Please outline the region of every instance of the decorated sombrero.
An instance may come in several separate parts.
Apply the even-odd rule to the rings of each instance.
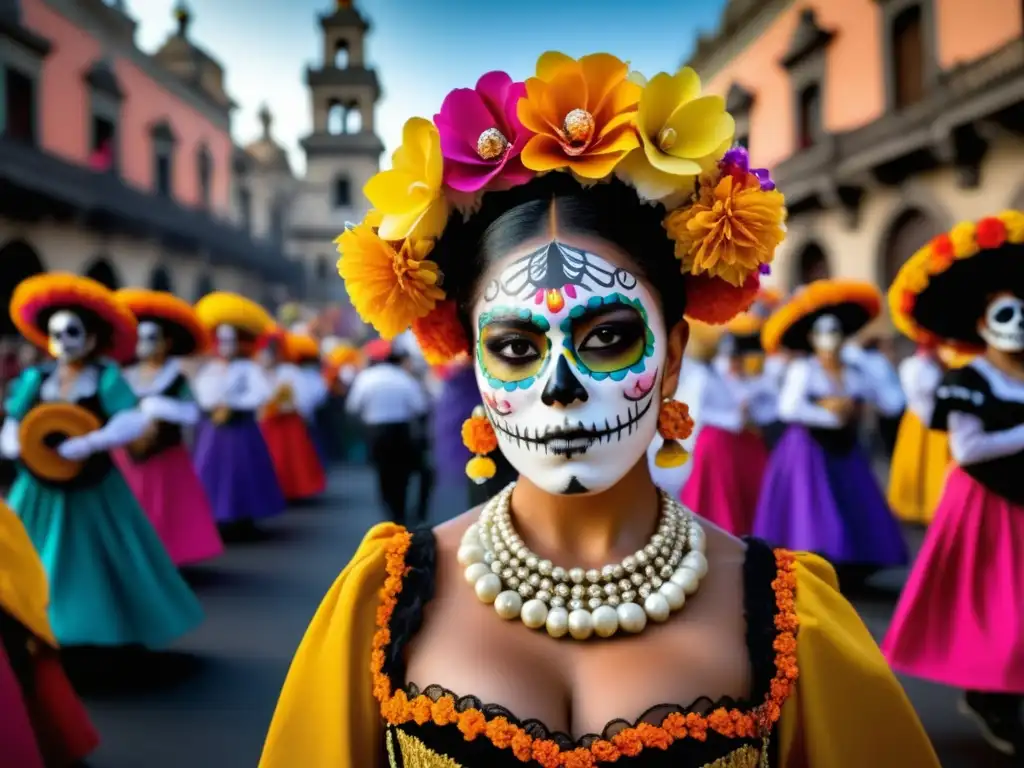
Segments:
[[[930,344],[943,343],[962,352],[977,352],[986,347],[976,328],[992,294],[1005,291],[1024,297],[1024,212],[1009,209],[996,216],[958,224],[949,232],[936,237],[912,256],[901,268],[887,293],[894,325],[915,342]]]
[[[115,293],[97,281],[68,273],[50,273],[29,277],[16,287],[10,302],[10,315],[19,332],[29,341],[44,350],[48,350],[49,340],[47,325],[51,315],[61,310],[71,310],[80,315],[90,330],[96,333],[98,344],[96,352],[124,363],[133,357],[136,343],[137,320],[128,307],[116,297]]]
[[[201,323],[209,330],[222,325],[229,325],[237,330],[254,337],[262,336],[267,330],[275,326],[273,319],[265,309],[257,303],[237,294],[226,292],[215,292],[205,296],[196,303],[195,309]]]
[[[289,357],[297,364],[305,364],[319,362],[321,357],[320,352],[319,345],[316,339],[311,336],[303,334],[288,334],[287,339],[287,345],[289,352]]]
[[[362,351],[366,358],[374,362],[381,362],[387,359],[392,354],[393,348],[390,342],[382,338],[378,338],[368,342],[363,346]]]
[[[330,349],[325,355],[325,359],[328,365],[333,367],[338,370],[347,366],[357,367],[362,367],[365,361],[365,357],[361,350],[350,344],[342,342]]]
[[[159,326],[169,344],[169,353],[176,356],[188,356],[204,352],[208,346],[209,336],[207,328],[201,322],[194,308],[187,302],[169,293],[144,289],[128,288],[117,291],[116,295],[132,312],[139,322],[152,322]]]
[[[686,349],[686,354],[692,358],[706,362],[714,358],[720,341],[725,332],[724,326],[711,324],[689,319],[688,321],[690,331]]]
[[[733,354],[758,353],[762,351],[761,338],[761,333],[764,323],[764,319],[751,310],[738,315],[725,326],[726,333],[731,340]]]
[[[823,315],[834,315],[839,322],[845,336],[855,334],[881,313],[882,304],[880,291],[873,285],[865,282],[846,280],[820,280],[812,283],[799,291],[767,319],[762,330],[762,344],[767,354],[773,354],[782,349],[793,351],[811,351],[810,332],[816,320]]]

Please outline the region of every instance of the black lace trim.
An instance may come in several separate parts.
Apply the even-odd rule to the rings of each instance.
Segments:
[[[429,685],[422,689],[405,681],[401,686],[410,698],[423,694],[435,700],[446,695],[455,699],[457,712],[476,708],[489,720],[499,716],[520,727],[534,738],[553,740],[563,751],[589,745],[598,738],[609,739],[622,730],[643,723],[659,725],[672,713],[708,713],[719,708],[749,710],[763,703],[770,690],[770,683],[776,673],[774,643],[777,632],[774,621],[777,609],[772,583],[777,575],[773,549],[759,539],[746,538],[747,552],[744,564],[744,607],[747,624],[747,644],[752,670],[751,696],[743,699],[701,697],[686,706],[678,704],[660,704],[650,707],[633,722],[619,718],[607,723],[601,734],[589,734],[577,739],[566,733],[551,730],[540,720],[519,718],[503,706],[484,702],[474,695],[461,696],[439,685]],[[391,642],[386,650],[383,670],[395,685],[406,680],[405,648],[422,624],[424,607],[434,597],[436,569],[436,541],[431,529],[415,530],[405,560],[408,571],[390,622]]]

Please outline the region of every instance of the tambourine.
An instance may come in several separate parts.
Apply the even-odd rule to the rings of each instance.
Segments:
[[[57,451],[58,446],[69,438],[79,437],[99,429],[102,425],[97,416],[87,409],[68,403],[49,403],[36,406],[22,419],[19,432],[21,460],[32,473],[41,479],[59,483],[69,481],[77,477],[84,467],[85,461],[71,461],[60,456]]]

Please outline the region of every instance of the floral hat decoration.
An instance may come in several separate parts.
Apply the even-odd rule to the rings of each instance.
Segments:
[[[795,352],[811,352],[810,339],[811,328],[821,315],[832,314],[838,319],[845,336],[853,336],[881,313],[882,297],[880,291],[871,283],[848,280],[820,280],[811,283],[799,290],[765,321],[761,336],[762,346],[767,354],[774,354],[783,349]]]
[[[909,338],[925,346],[948,346],[961,353],[977,353],[985,348],[985,343],[978,334],[977,326],[984,313],[990,295],[998,291],[1010,291],[1024,297],[1024,211],[1008,210],[994,216],[957,224],[948,233],[940,234],[913,255],[901,268],[888,292],[889,305],[894,325]]]
[[[230,326],[254,338],[258,338],[277,325],[269,313],[257,303],[243,296],[228,292],[213,292],[200,299],[194,307],[200,320],[206,328],[212,330],[222,325]]]
[[[601,53],[576,58],[550,51],[540,56],[534,76],[517,83],[504,72],[486,72],[473,87],[450,91],[433,120],[415,117],[404,124],[402,144],[393,154],[392,168],[374,175],[363,189],[372,207],[361,223],[351,226],[337,238],[340,272],[355,310],[387,340],[411,327],[428,364],[441,364],[470,349],[453,300],[446,296],[442,272],[430,255],[452,216],[472,217],[486,193],[513,189],[545,173],[569,173],[584,187],[617,178],[632,187],[642,201],[665,206],[664,226],[686,281],[686,316],[710,324],[724,323],[748,307],[757,294],[761,275],[769,272],[776,248],[785,237],[785,203],[766,170],[751,168],[746,149],[732,146],[735,125],[720,96],[702,94],[699,76],[686,66],[674,74],[660,73],[648,80],[613,55]]]
[[[137,320],[130,310],[109,288],[90,278],[67,273],[50,273],[30,277],[18,284],[13,293],[10,304],[10,316],[22,336],[37,347],[47,351],[49,344],[47,323],[55,312],[65,309],[84,313],[92,331],[100,330],[98,354],[108,356],[120,363],[126,363],[134,357],[137,338]]]
[[[192,306],[184,300],[166,292],[134,288],[125,288],[117,291],[116,295],[131,311],[139,322],[152,322],[159,326],[169,343],[170,354],[177,356],[186,356],[203,353],[208,347],[209,335]]]

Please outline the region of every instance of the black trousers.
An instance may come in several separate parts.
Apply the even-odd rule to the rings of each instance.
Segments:
[[[892,457],[894,450],[903,413],[895,416],[878,416],[878,430],[887,456]]]
[[[371,462],[376,470],[380,497],[392,521],[398,524],[405,524],[409,485],[411,477],[417,466],[419,460],[415,453],[416,449],[409,422],[367,426],[367,437]]]

